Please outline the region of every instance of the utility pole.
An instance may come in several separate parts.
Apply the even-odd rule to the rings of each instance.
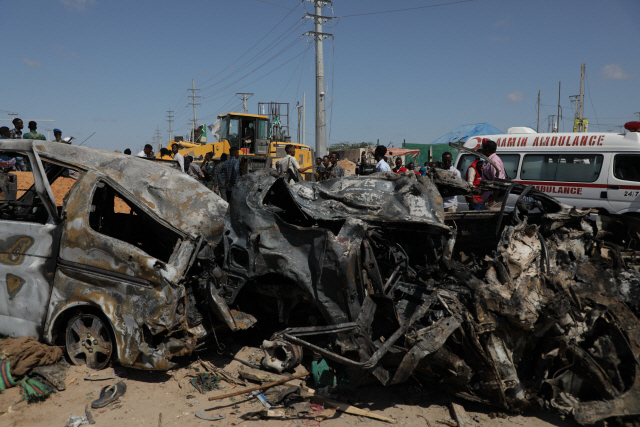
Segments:
[[[538,104],[537,121],[537,127],[536,132],[539,132],[539,124],[540,112],[541,100],[540,95],[540,91],[539,89],[538,98]]]
[[[575,103],[574,126],[574,132],[586,132],[586,127],[583,120],[584,91],[584,85],[585,65],[583,62],[581,65],[581,74],[580,91],[580,95],[572,96],[570,98]]]
[[[549,115],[548,118],[548,128],[547,132],[550,133],[552,133],[557,132],[556,125],[556,116],[554,115]]]
[[[200,90],[201,89],[195,89],[195,81],[196,80],[192,79],[192,89],[187,89],[192,92],[192,96],[188,96],[192,99],[191,105],[193,106],[194,117],[192,125],[192,129],[191,138],[196,139],[194,138],[195,134],[195,130],[197,126],[196,106],[201,104],[195,102],[196,99],[201,97],[200,96],[196,96],[196,92]]]
[[[297,120],[298,118],[297,125],[297,143],[300,144],[301,142],[301,127],[300,129],[301,121],[301,109],[302,107],[298,101],[296,106],[297,112]]]
[[[158,150],[157,152],[159,153],[161,148],[162,148],[160,131],[158,126],[157,125],[156,134],[156,138],[158,145]]]
[[[243,104],[244,114],[248,114],[247,103],[248,96],[249,97],[250,97],[254,95],[253,93],[236,93],[236,95],[242,95]]]
[[[317,156],[323,156],[327,153],[326,132],[326,120],[325,103],[324,80],[323,45],[323,39],[334,35],[322,32],[322,24],[332,18],[321,15],[322,11],[322,7],[332,3],[330,0],[306,0],[313,2],[315,7],[315,14],[305,14],[305,17],[313,19],[315,24],[315,31],[306,32],[305,35],[313,35],[315,40],[316,66],[316,138],[315,145]]]
[[[581,73],[580,94],[580,109],[579,114],[580,112],[579,118],[581,122],[581,126],[584,130],[584,126],[582,124],[583,116],[584,94],[584,83],[585,65],[583,62],[581,65]]]
[[[638,119],[640,122],[640,112],[637,112],[633,114],[638,114]]]
[[[173,111],[171,110],[169,110],[167,111],[168,115],[168,120],[167,120],[169,123],[169,131],[168,131],[170,135],[169,137],[169,141],[173,140],[172,135],[172,126],[173,118],[174,116],[172,115]]]
[[[559,92],[558,105],[557,124],[555,132],[558,133],[559,131],[559,126],[561,118],[561,108],[560,104],[561,90],[561,82],[559,82]]]
[[[306,95],[304,91],[303,94],[302,115],[302,144],[306,146],[306,125],[305,127],[306,121]]]

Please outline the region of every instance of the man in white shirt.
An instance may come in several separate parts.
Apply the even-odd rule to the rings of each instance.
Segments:
[[[143,147],[145,148],[135,156],[139,157],[148,158],[152,152],[153,151],[153,147],[149,144],[147,144]]]
[[[385,155],[387,151],[386,147],[382,146],[377,146],[374,152],[375,160],[377,161],[376,170],[378,172],[391,172],[391,169],[385,159]]]
[[[179,163],[181,171],[185,173],[184,166],[184,157],[178,152],[179,146],[175,142],[172,146],[173,160],[177,161]]]
[[[452,164],[452,154],[448,152],[444,152],[442,156],[442,168],[450,172],[457,174],[457,176],[461,178],[461,173]],[[449,197],[443,197],[443,202],[444,212],[456,212],[458,204],[457,196],[451,196]]]
[[[299,164],[295,158],[295,148],[292,144],[285,145],[285,151],[287,155],[281,159],[278,163],[281,173],[286,174],[289,179],[288,183],[292,183],[299,182],[301,178],[300,174],[314,167],[314,165],[309,166],[304,168],[300,168]]]

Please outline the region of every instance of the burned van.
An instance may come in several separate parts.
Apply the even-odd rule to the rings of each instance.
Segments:
[[[64,344],[72,363],[85,363],[94,370],[104,367],[112,357],[124,365],[145,369],[170,369],[172,357],[190,353],[205,332],[202,327],[191,327],[187,322],[188,298],[182,282],[202,245],[220,241],[227,204],[204,186],[181,172],[145,159],[88,148],[41,141],[5,140],[0,143],[0,156],[6,159],[21,157],[27,159],[31,171],[0,174],[0,333],[9,336],[33,335],[49,343]]]

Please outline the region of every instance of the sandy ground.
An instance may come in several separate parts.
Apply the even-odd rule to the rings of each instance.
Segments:
[[[390,425],[385,422],[338,412],[332,417],[319,422],[314,419],[246,419],[247,414],[264,409],[258,401],[244,395],[209,402],[208,397],[241,390],[242,386],[234,386],[222,381],[223,389],[201,394],[188,382],[190,378],[184,376],[195,372],[188,367],[197,365],[199,361],[195,357],[183,362],[180,368],[167,372],[152,372],[116,367],[97,372],[82,366],[72,366],[67,373],[67,381],[77,378],[65,391],[57,392],[44,402],[29,404],[22,400],[17,387],[8,390],[0,395],[0,426],[64,426],[70,415],[85,416],[85,406],[99,397],[101,387],[124,380],[127,386],[125,395],[105,408],[91,411],[97,426],[200,426],[205,425],[228,426],[271,426],[294,427],[301,426],[342,427],[364,425]],[[445,426],[444,422],[452,420],[447,396],[439,391],[436,385],[420,384],[415,380],[401,385],[392,387],[374,386],[336,394],[333,398],[371,412],[395,419],[400,426]],[[571,420],[564,420],[548,412],[529,413],[525,415],[503,414],[506,418],[489,418],[496,409],[459,400],[454,400],[465,407],[475,426],[516,426],[535,427],[558,426],[578,426]],[[217,357],[209,360],[216,366],[236,376],[241,364],[228,358]],[[205,421],[195,417],[196,410],[218,408],[207,414],[224,414],[227,418],[217,421]],[[260,349],[245,347],[236,353],[237,357],[255,361],[261,354]],[[85,380],[91,373],[93,377],[116,375],[117,379],[98,381]]]

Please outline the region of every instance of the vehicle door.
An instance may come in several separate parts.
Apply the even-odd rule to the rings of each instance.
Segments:
[[[89,170],[82,184],[70,193],[66,208],[66,218],[61,243],[59,265],[64,268],[65,274],[73,276],[82,281],[98,286],[108,286],[104,283],[121,283],[161,290],[165,293],[171,291],[165,287],[175,287],[187,268],[196,245],[182,232],[164,221],[133,195],[109,178]]]
[[[2,173],[0,168],[0,334],[12,337],[35,335],[38,339],[42,337],[42,328],[47,310],[58,253],[61,224],[55,207],[56,203],[38,155],[30,151],[14,151],[0,150],[0,156],[7,158],[23,157],[31,166],[32,171]]]
[[[608,210],[614,213],[619,213],[640,212],[640,154],[634,153],[617,153],[612,155],[612,166],[608,174],[607,184],[606,192],[606,200],[608,204]]]

